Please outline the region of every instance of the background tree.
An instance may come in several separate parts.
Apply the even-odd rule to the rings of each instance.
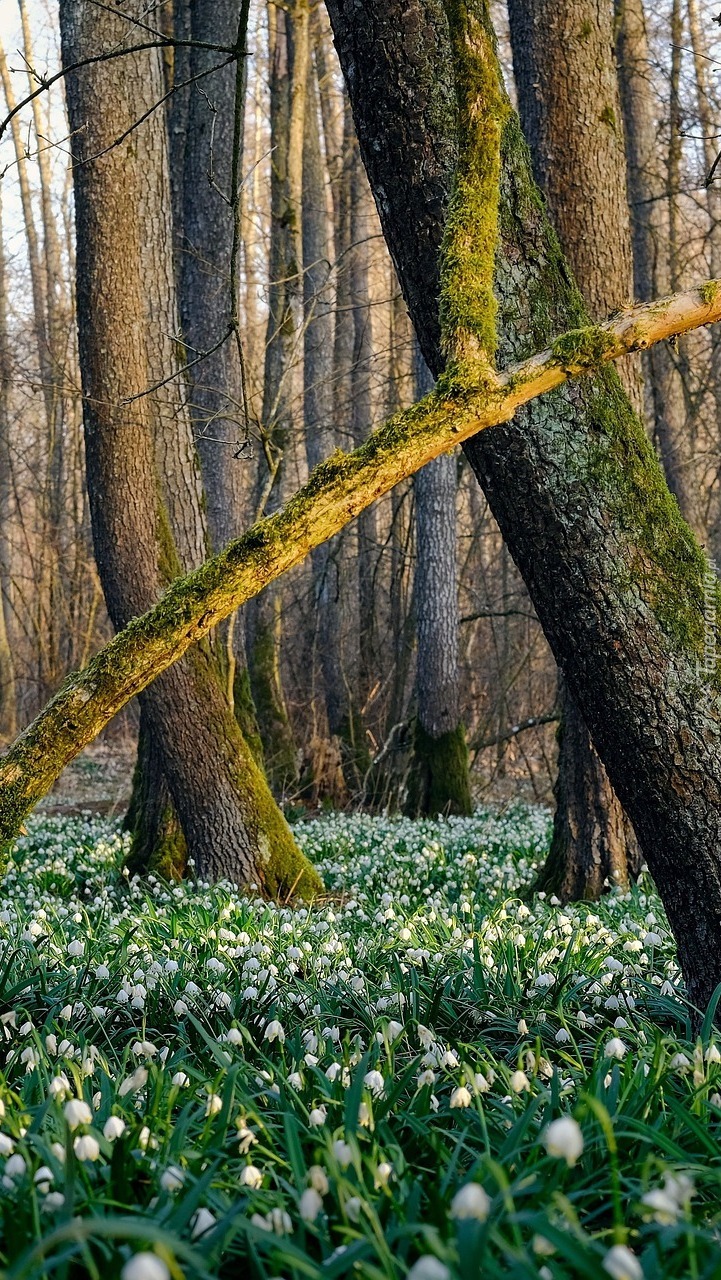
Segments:
[[[89,487],[96,553],[110,616],[118,629],[153,603],[168,580],[205,554],[199,480],[188,413],[165,379],[174,370],[173,335],[177,332],[166,132],[162,114],[151,112],[143,126],[127,131],[162,94],[162,67],[157,49],[70,72],[66,81],[72,132],[83,141],[74,166],[78,236],[77,293]],[[218,679],[215,657],[208,645],[194,649],[143,696],[142,705],[188,850],[202,875],[256,883],[268,892],[315,891],[320,881],[295,845],[231,713]],[[84,0],[65,0],[60,9],[64,61],[72,64],[127,37],[127,17],[98,11]],[[159,852],[166,860],[177,852],[167,847]]]

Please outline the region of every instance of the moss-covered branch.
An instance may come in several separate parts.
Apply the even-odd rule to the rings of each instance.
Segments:
[[[552,347],[498,375],[498,384],[453,391],[437,389],[412,408],[393,417],[351,454],[336,453],[314,471],[306,485],[275,515],[259,522],[194,573],[176,581],[152,610],[128,624],[81,672],[69,676],[55,697],[14,743],[0,762],[0,844],[12,839],[27,814],[68,764],[128,702],[229,614],[342,528],[361,511],[427,462],[480,430],[511,418],[520,405],[599,364],[700,326],[721,320],[721,282],[709,282],[699,289],[632,309],[602,325],[563,334]]]

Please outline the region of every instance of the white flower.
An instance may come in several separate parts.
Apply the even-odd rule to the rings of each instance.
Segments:
[[[124,1266],[121,1273],[121,1280],[170,1280],[170,1273],[166,1263],[154,1253],[142,1252],[135,1255]]]
[[[119,1117],[112,1115],[106,1121],[103,1128],[103,1134],[108,1141],[114,1141],[122,1136],[126,1128],[126,1122]]]
[[[183,1187],[185,1179],[184,1171],[176,1165],[169,1165],[162,1173],[160,1179],[160,1185],[162,1189],[172,1194]]]
[[[349,1219],[356,1224],[359,1220],[362,1207],[362,1201],[358,1196],[348,1197],[348,1199],[345,1203],[345,1211]]]
[[[102,980],[106,980],[110,978],[110,971],[106,965],[102,963],[95,968],[95,978]]]
[[[188,1086],[190,1082],[188,1075],[182,1071],[178,1071],[171,1077],[171,1083],[173,1086],[182,1088]]]
[[[649,1191],[642,1196],[642,1203],[652,1211],[652,1215],[659,1224],[668,1225],[676,1221],[680,1212],[680,1207],[676,1200],[664,1189],[658,1188]]]
[[[302,1218],[309,1223],[315,1221],[322,1209],[322,1197],[314,1187],[308,1187],[303,1192],[299,1201],[299,1211]]]
[[[569,1032],[565,1027],[562,1027],[556,1032],[555,1039],[558,1044],[567,1043],[571,1040],[571,1036]]]
[[[627,1052],[627,1047],[623,1041],[618,1037],[614,1037],[607,1042],[604,1049],[604,1053],[606,1057],[615,1058],[619,1060],[623,1059]]]
[[[142,1066],[138,1066],[132,1074],[123,1081],[119,1087],[118,1092],[119,1096],[123,1097],[130,1093],[134,1093],[143,1088],[147,1081],[148,1077],[148,1071],[146,1067]]]
[[[450,1216],[457,1220],[474,1219],[480,1221],[485,1221],[489,1215],[491,1201],[484,1188],[477,1183],[471,1182],[462,1187],[453,1198],[450,1209]]]
[[[258,1140],[252,1130],[246,1127],[245,1122],[238,1122],[238,1130],[239,1150],[241,1155],[246,1155],[252,1145],[257,1144]]]
[[[52,1079],[48,1087],[48,1092],[50,1096],[60,1101],[67,1097],[71,1090],[70,1082],[65,1074],[60,1074]]]
[[[677,1052],[672,1058],[669,1065],[671,1069],[681,1074],[685,1074],[691,1067],[691,1063],[687,1056],[681,1052]]]
[[[417,1084],[418,1090],[428,1086],[431,1087],[435,1084],[436,1077],[435,1073],[429,1069],[427,1069],[420,1073],[417,1079]]]
[[[643,1280],[643,1270],[637,1258],[625,1245],[615,1245],[605,1255],[602,1265],[604,1270],[615,1280]]]
[[[571,1116],[565,1116],[551,1122],[546,1129],[543,1138],[548,1155],[565,1160],[571,1168],[583,1153],[584,1145],[583,1134],[577,1122]]]
[[[206,1102],[205,1113],[206,1118],[216,1115],[222,1110],[223,1102],[221,1097],[216,1094],[209,1094]]]
[[[325,1124],[327,1116],[327,1108],[322,1104],[320,1107],[312,1109],[309,1116],[309,1124],[313,1127],[319,1127]]]
[[[333,1153],[341,1168],[346,1169],[351,1164],[353,1157],[353,1152],[351,1146],[343,1140],[339,1139],[334,1141],[332,1149]]]
[[[513,1093],[519,1094],[530,1089],[530,1082],[525,1072],[521,1070],[517,1070],[512,1075],[509,1082],[510,1087]]]
[[[472,1096],[469,1090],[464,1086],[460,1086],[453,1090],[450,1100],[450,1108],[466,1108],[470,1106],[472,1102]]]
[[[662,938],[655,932],[648,932],[643,939],[643,947],[653,947],[662,945]]]
[[[429,1254],[418,1259],[408,1271],[406,1280],[450,1280],[450,1269],[434,1256]]]
[[[392,1165],[385,1161],[378,1164],[374,1177],[374,1184],[376,1189],[386,1188],[393,1171]]]
[[[68,944],[67,949],[67,954],[72,957],[79,957],[83,955],[84,949],[84,943],[79,939],[75,939]]]
[[[721,1054],[715,1044],[710,1045],[705,1054],[706,1061],[710,1064],[716,1064],[721,1063]]]
[[[193,1215],[190,1220],[192,1240],[198,1238],[215,1226],[216,1220],[212,1212],[205,1207],[200,1207]]]
[[[74,1150],[78,1160],[94,1162],[100,1157],[100,1149],[98,1141],[91,1135],[84,1135],[76,1138],[74,1142]]]
[[[364,1077],[364,1083],[368,1089],[372,1092],[374,1096],[378,1096],[382,1093],[385,1086],[384,1078],[380,1072],[376,1070],[370,1070]]]
[[[252,1189],[258,1189],[262,1185],[263,1175],[261,1171],[255,1166],[251,1164],[244,1167],[241,1171],[239,1180],[241,1185],[250,1187]]]
[[[10,1156],[6,1162],[5,1167],[5,1178],[13,1181],[23,1177],[27,1168],[26,1162],[23,1156],[17,1153]]]
[[[173,1006],[173,1012],[179,1017],[185,1015],[188,1011],[188,1005],[184,1000],[178,999]]]
[[[89,1125],[92,1120],[92,1115],[90,1107],[84,1100],[78,1099],[72,1099],[66,1103],[64,1110],[64,1115],[70,1129],[74,1129],[81,1125]]]
[[[65,1198],[63,1194],[59,1192],[55,1192],[51,1191],[46,1195],[42,1205],[44,1211],[52,1212],[61,1209],[65,1203]]]
[[[39,1168],[34,1175],[33,1182],[37,1187],[41,1194],[47,1194],[54,1179],[54,1175],[49,1167],[44,1165]]]
[[[272,1042],[277,1039],[281,1044],[285,1042],[286,1037],[284,1029],[280,1021],[276,1020],[272,1020],[266,1025],[264,1033],[264,1039]]]

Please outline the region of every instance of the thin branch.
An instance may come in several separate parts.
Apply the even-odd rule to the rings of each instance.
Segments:
[[[532,717],[510,727],[506,730],[491,737],[480,741],[476,740],[469,744],[469,750],[478,753],[490,747],[499,745],[530,729],[557,722],[561,719],[559,713],[555,711],[540,716]]]
[[[15,104],[0,123],[0,139],[2,138],[13,118],[42,93],[47,91],[56,83],[71,74],[88,66],[157,48],[198,47],[229,55],[229,61],[234,59],[237,55],[236,47],[202,43],[188,40],[178,40],[168,37],[142,43],[124,48],[109,50],[99,54],[89,56],[66,66],[49,76],[41,76],[33,70],[33,75],[39,82],[39,87]]]

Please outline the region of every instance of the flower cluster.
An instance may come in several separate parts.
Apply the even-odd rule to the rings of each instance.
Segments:
[[[333,1274],[412,1275],[413,1280],[447,1280],[474,1267],[533,1276],[591,1273],[633,1277],[711,1273],[721,1262],[714,1217],[718,1203],[721,1057],[712,1034],[691,1042],[672,938],[647,876],[630,895],[613,891],[600,904],[564,906],[529,890],[549,837],[547,813],[520,809],[435,823],[336,815],[297,826],[297,839],[320,868],[330,894],[315,907],[276,906],[242,894],[228,884],[142,882],[123,871],[128,839],[111,823],[88,819],[36,819],[16,849],[0,900],[4,1069],[0,1081],[0,1222],[4,1261],[31,1276],[75,1252],[127,1280],[165,1280],[172,1274],[234,1274],[252,1256],[272,1275],[311,1274],[333,1258]],[[73,1243],[58,1228],[72,1216],[88,1225]]]

